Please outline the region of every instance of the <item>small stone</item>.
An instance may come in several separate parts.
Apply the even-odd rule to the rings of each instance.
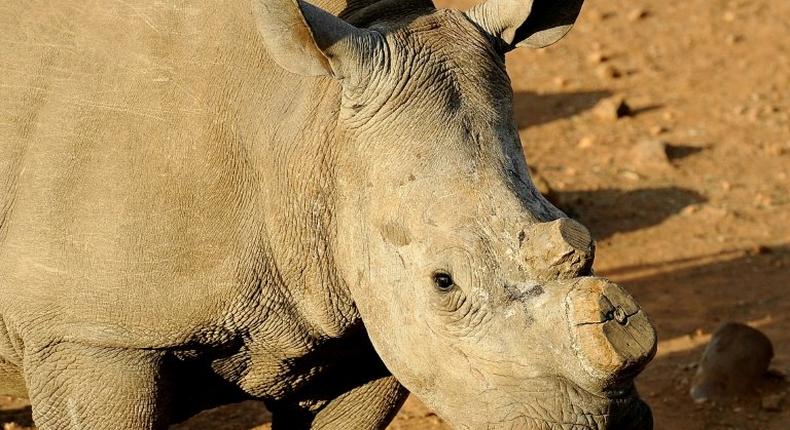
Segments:
[[[740,105],[738,105],[733,108],[733,113],[737,115],[742,115],[746,113],[748,109],[746,106]]]
[[[606,63],[607,64],[603,64],[596,68],[595,72],[598,77],[602,79],[615,79],[619,78],[623,75],[617,68],[610,64]]]
[[[587,19],[591,22],[600,22],[604,20],[607,16],[602,12],[598,9],[591,9],[586,15]]]
[[[724,21],[728,22],[732,22],[736,20],[737,16],[736,16],[735,12],[731,11],[725,11],[722,17]]]
[[[553,79],[553,81],[556,87],[562,88],[566,87],[568,84],[568,79],[564,77],[560,76],[558,76]]]
[[[728,45],[734,45],[739,43],[743,41],[744,39],[743,35],[731,33],[726,36],[725,41]]]
[[[600,119],[610,121],[615,121],[620,118],[627,116],[631,114],[631,108],[622,97],[612,97],[614,98],[605,99],[599,103],[594,109],[594,114]]]
[[[638,181],[642,179],[642,178],[638,173],[631,171],[627,170],[623,170],[618,174],[623,178],[632,181]]]
[[[753,255],[765,255],[770,254],[773,252],[771,248],[765,245],[755,245],[749,252]]]
[[[638,9],[634,9],[628,13],[627,17],[629,21],[637,21],[643,19],[644,19],[650,16],[650,12],[648,10],[641,8],[636,8]]]
[[[594,51],[587,56],[587,61],[590,63],[594,64],[598,64],[603,63],[609,60],[609,59],[606,55],[599,51]]]
[[[726,181],[722,181],[721,184],[722,189],[725,191],[729,191],[732,189],[732,185],[730,182]]]
[[[672,121],[675,119],[675,115],[674,113],[670,111],[667,111],[663,113],[662,117],[667,121]]]
[[[694,214],[700,211],[701,207],[697,204],[694,204],[687,206],[680,211],[680,215],[685,216],[689,216]]]
[[[584,149],[592,147],[594,145],[595,141],[594,137],[590,136],[583,136],[579,141],[577,145],[579,149]]]
[[[649,129],[650,134],[654,136],[659,136],[657,135],[663,134],[669,131],[666,127],[658,125],[654,125],[656,126],[651,126]]]
[[[779,412],[783,409],[782,405],[785,397],[785,393],[776,393],[772,394],[766,395],[761,398],[761,409],[771,412]]]
[[[762,193],[757,193],[755,196],[755,204],[759,207],[772,207],[774,203],[772,197],[764,194]]]
[[[666,142],[659,140],[642,140],[633,146],[630,152],[632,161],[637,165],[641,167],[658,168],[667,168],[671,166],[667,151],[668,145]]]

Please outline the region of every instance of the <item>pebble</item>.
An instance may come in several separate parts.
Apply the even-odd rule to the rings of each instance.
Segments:
[[[736,16],[735,12],[731,11],[725,11],[722,17],[724,21],[728,22],[732,22],[736,20],[737,16]]]
[[[632,171],[626,170],[622,170],[624,171],[619,172],[619,176],[620,176],[625,179],[633,181],[638,181],[642,179],[642,177],[637,173]]]
[[[600,22],[607,18],[608,16],[598,9],[591,9],[586,15],[587,19],[595,23]]]
[[[558,76],[553,79],[555,86],[560,87],[558,88],[563,88],[567,86],[569,82],[568,79],[562,76]]]
[[[644,19],[650,16],[650,12],[648,10],[641,8],[636,8],[638,9],[634,9],[628,13],[627,17],[629,21],[636,21]]]
[[[697,204],[693,204],[683,208],[680,212],[681,217],[682,216],[689,216],[694,214],[700,211],[701,207],[701,206]]]
[[[743,35],[731,33],[726,36],[725,41],[728,45],[734,45],[739,43],[743,41],[744,39]]]
[[[594,109],[594,114],[600,119],[610,121],[615,121],[623,117],[630,116],[632,110],[623,97],[614,97],[613,98],[603,99]]]
[[[598,77],[602,79],[616,79],[621,77],[622,75],[621,71],[612,65],[607,63],[603,64],[596,68],[595,72]]]
[[[578,145],[577,143],[578,148],[584,149],[589,148],[593,146],[595,142],[595,138],[591,136],[584,136],[579,140]]]
[[[755,255],[764,255],[771,254],[773,250],[768,246],[764,245],[756,245],[750,250],[750,254]]]
[[[661,140],[650,139],[637,142],[631,149],[630,153],[632,161],[639,167],[656,168],[667,168],[672,167],[667,152],[668,144]]]
[[[588,62],[594,64],[598,64],[603,63],[609,60],[610,59],[606,55],[599,51],[595,51],[595,52],[590,53],[587,57]]]
[[[649,129],[650,134],[654,136],[657,136],[665,133],[669,131],[666,127],[658,125],[654,125],[656,126],[651,126]]]

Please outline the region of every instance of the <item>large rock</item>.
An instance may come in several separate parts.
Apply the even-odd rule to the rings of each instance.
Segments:
[[[722,326],[714,335],[703,353],[697,372],[692,382],[690,394],[695,401],[722,400],[753,391],[763,380],[774,354],[771,342],[763,333],[758,330],[743,324],[730,322]]]

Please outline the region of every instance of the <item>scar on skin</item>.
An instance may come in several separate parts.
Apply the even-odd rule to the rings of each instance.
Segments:
[[[519,286],[515,285],[506,284],[505,288],[509,295],[515,300],[520,300],[539,296],[545,292],[541,285],[537,285],[531,286],[531,288],[527,289],[520,285]]]
[[[391,221],[379,228],[384,239],[388,242],[397,246],[405,246],[412,242],[411,235],[409,231],[399,223],[395,221]]]

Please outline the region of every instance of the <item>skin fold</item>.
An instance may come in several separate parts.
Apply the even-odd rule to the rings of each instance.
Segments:
[[[39,429],[161,429],[206,408],[250,398],[263,399],[273,412],[273,429],[384,429],[410,390],[458,429],[652,429],[650,410],[638,397],[631,382],[655,353],[655,331],[642,310],[621,287],[593,275],[594,244],[587,230],[546,201],[532,185],[512,115],[512,94],[503,57],[511,48],[544,46],[564,36],[577,16],[582,2],[491,0],[469,11],[437,10],[427,0],[340,1],[144,2],[10,1],[0,13],[0,68],[0,322],[0,393],[28,397]]]

